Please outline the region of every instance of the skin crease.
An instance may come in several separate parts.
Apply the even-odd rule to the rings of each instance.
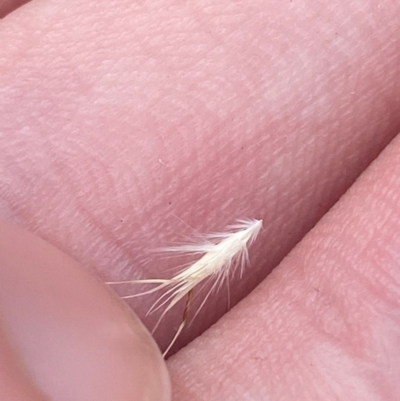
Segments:
[[[19,7],[24,4],[27,3],[27,0],[2,0],[0,4],[0,18],[4,18],[7,15]]]
[[[145,250],[179,241],[190,232],[185,223],[203,232],[220,230],[237,217],[261,217],[266,228],[251,251],[252,263],[243,279],[233,278],[230,285],[231,306],[249,293],[280,261],[335,202],[399,131],[398,20],[399,5],[394,2],[357,1],[352,3],[298,2],[197,2],[195,7],[173,2],[123,3],[70,1],[65,8],[60,3],[35,1],[8,16],[0,24],[1,115],[0,130],[0,217],[24,227],[52,243],[105,280],[159,276],[177,263],[172,260],[156,259]],[[399,349],[396,325],[398,303],[394,297],[388,301],[383,286],[369,284],[372,276],[396,292],[396,276],[372,262],[359,286],[351,285],[336,264],[356,266],[360,252],[356,241],[370,221],[349,223],[365,201],[365,196],[352,196],[317,227],[286,261],[258,289],[199,340],[176,355],[170,363],[176,400],[187,399],[188,394],[196,399],[313,399],[396,399],[395,379],[400,369],[390,358]],[[228,308],[225,291],[215,294],[182,337],[177,349],[215,322]],[[364,181],[361,194],[372,194],[368,208],[378,201],[390,180],[375,174]],[[182,309],[170,313],[156,334],[158,343],[165,348],[180,320]],[[129,303],[150,328],[158,315],[144,317],[155,298],[147,297]],[[392,249],[382,256],[395,254],[397,244],[388,231],[376,251]],[[380,163],[394,175],[396,143]],[[397,207],[394,195],[383,203],[395,219]],[[360,299],[371,299],[369,304],[355,311]],[[358,330],[347,328],[355,322],[368,322]],[[322,291],[313,308],[304,308]],[[377,331],[371,332],[372,322],[379,322]],[[347,223],[346,237],[338,228]],[[310,291],[311,283],[318,283],[317,290]],[[122,287],[121,294],[134,290]],[[354,377],[353,385],[344,382]]]

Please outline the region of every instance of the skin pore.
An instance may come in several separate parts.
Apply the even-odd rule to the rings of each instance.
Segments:
[[[399,141],[394,139],[399,130],[399,20],[400,5],[390,1],[321,2],[315,1],[196,2],[154,1],[149,2],[71,1],[67,3],[37,0],[22,7],[0,21],[0,218],[29,230],[52,245],[4,225],[3,234],[31,251],[24,260],[2,257],[0,317],[5,335],[20,360],[18,377],[23,377],[39,396],[53,394],[54,399],[86,399],[88,393],[65,395],[59,380],[62,370],[41,369],[47,342],[42,342],[42,352],[21,329],[29,323],[12,320],[30,302],[32,311],[45,310],[43,299],[32,300],[32,294],[45,293],[46,260],[59,260],[49,287],[60,280],[67,295],[59,300],[59,332],[66,328],[61,312],[78,286],[88,298],[67,311],[69,316],[81,316],[74,339],[76,355],[86,355],[86,336],[91,327],[79,331],[89,315],[99,316],[93,327],[108,327],[116,313],[118,331],[134,325],[124,344],[152,343],[150,337],[143,341],[140,325],[112,294],[80,269],[72,259],[104,281],[165,276],[178,263],[174,259],[156,258],[147,251],[181,241],[192,227],[201,232],[218,231],[238,218],[263,218],[264,229],[251,250],[251,264],[242,278],[233,277],[230,283],[230,306],[241,303],[189,346],[178,351],[216,322],[229,308],[226,288],[213,295],[177,343],[174,356],[168,361],[175,400],[307,400],[397,400],[400,366],[394,357],[399,347],[398,212]],[[182,307],[170,312],[154,336],[162,349],[168,344],[182,318]],[[129,305],[150,329],[159,315],[145,316],[156,296],[129,300]],[[42,274],[30,293],[14,284],[25,277],[24,269]],[[164,368],[151,350],[141,361],[155,361],[155,377]],[[124,361],[126,378],[137,375],[135,361]],[[35,331],[38,341],[50,330],[41,322]],[[322,221],[322,217],[362,173],[361,177]],[[130,399],[135,391],[129,388],[126,395],[117,392],[113,399]],[[138,290],[129,286],[119,289],[121,295]],[[99,344],[109,344],[108,336],[99,339]],[[201,303],[201,295],[193,301],[193,308]],[[3,244],[2,255],[11,249]],[[126,385],[123,378],[115,390]]]

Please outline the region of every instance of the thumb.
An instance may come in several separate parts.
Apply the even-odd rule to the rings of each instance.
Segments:
[[[136,316],[131,312],[105,287],[88,274],[75,262],[54,247],[37,237],[4,222],[0,222],[0,319],[2,323],[0,354],[0,376],[1,380],[0,399],[9,399],[10,394],[20,394],[23,388],[25,400],[87,401],[94,400],[170,401],[170,384],[165,364],[152,338]]]

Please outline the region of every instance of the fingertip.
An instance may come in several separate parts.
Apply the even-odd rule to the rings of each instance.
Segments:
[[[166,365],[157,346],[138,318],[107,288],[66,255],[41,239],[16,227],[0,222],[0,310],[7,336],[11,339],[21,361],[26,368],[34,385],[50,398],[65,401],[111,400],[170,401],[170,384]]]

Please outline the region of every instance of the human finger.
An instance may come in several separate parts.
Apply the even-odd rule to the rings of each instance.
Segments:
[[[110,7],[110,1],[93,2],[69,1],[67,7],[60,1],[35,2],[4,19],[1,28],[0,59],[2,63],[0,113],[1,148],[0,165],[1,216],[22,225],[55,244],[106,280],[162,277],[177,264],[175,260],[156,258],[148,250],[180,241],[189,232],[188,225],[201,232],[219,231],[237,218],[263,218],[265,230],[251,251],[252,263],[243,278],[231,278],[231,306],[252,290],[279,262],[331,206],[398,131],[398,58],[399,5],[395,2],[331,2],[329,8],[314,1],[299,6],[298,2],[251,2],[186,5],[173,2],[119,2],[119,7]],[[183,334],[181,346],[217,320],[228,308],[226,289],[212,297],[193,325]],[[165,348],[180,323],[183,310],[176,309],[156,334],[159,344]],[[156,298],[133,299],[131,305],[151,328],[159,316],[145,314]],[[139,290],[127,288],[119,290],[122,296]]]
[[[37,237],[11,225],[0,221],[0,312],[2,327],[0,346],[0,377],[4,378],[0,386],[0,394],[19,395],[18,400],[97,401],[105,400],[166,401],[170,399],[169,381],[164,362],[156,344],[135,315],[101,283],[92,277],[79,265],[61,252]],[[1,397],[5,400],[18,398]]]
[[[398,400],[400,368],[398,361],[400,330],[400,272],[399,268],[400,230],[400,137],[397,137],[345,195],[260,286],[207,332],[173,357],[169,363],[176,401],[191,399],[201,401],[250,399],[255,400],[362,400]]]

